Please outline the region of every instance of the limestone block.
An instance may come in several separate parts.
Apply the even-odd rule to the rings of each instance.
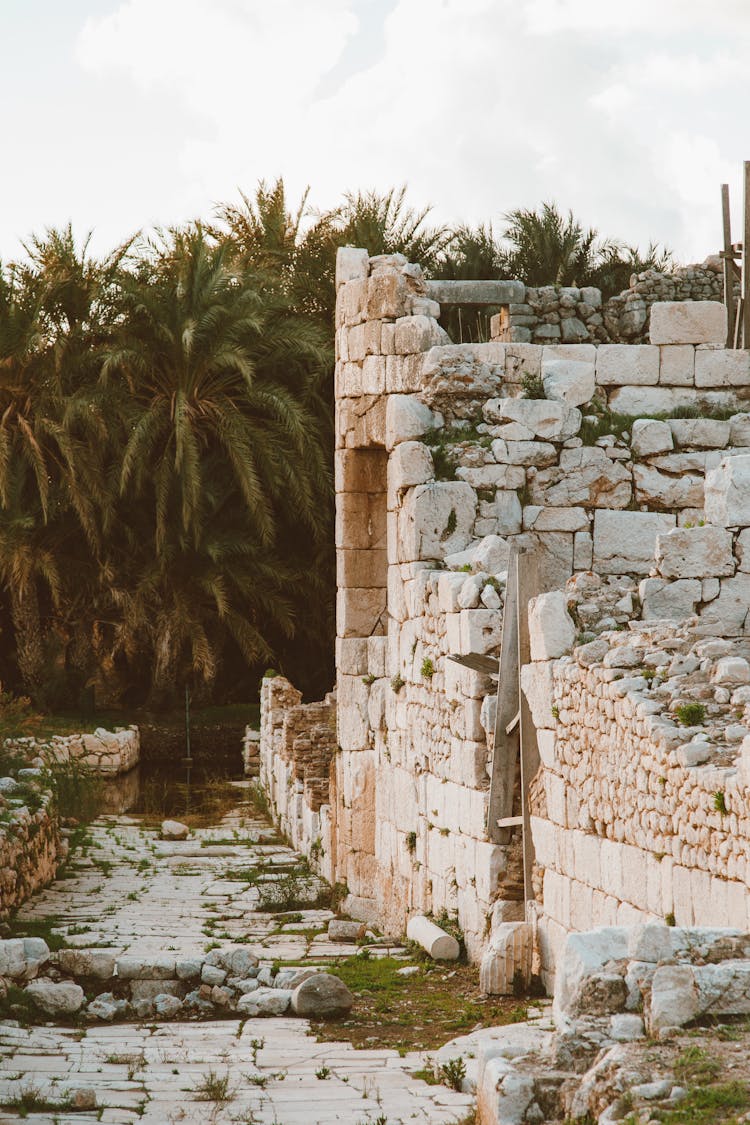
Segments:
[[[413,440],[422,436],[429,430],[443,424],[440,416],[435,414],[414,395],[390,394],[386,404],[386,447],[391,450],[400,443]]]
[[[750,963],[746,960],[730,960],[723,963],[694,966],[694,975],[700,1013],[705,1013],[716,1016],[727,1016],[746,1015],[750,1010]]]
[[[612,344],[603,344],[597,349],[596,366],[596,383],[603,386],[651,386],[659,383],[660,358],[659,349],[650,345]]]
[[[423,352],[409,355],[397,355],[389,353],[386,356],[385,387],[387,394],[400,393],[410,393],[419,392],[423,385],[421,366]],[[395,327],[387,325],[383,327]]]
[[[337,322],[352,326],[360,323],[364,318],[364,311],[367,298],[367,278],[355,278],[344,283],[339,291],[337,302]]]
[[[338,494],[336,509],[335,528],[335,547],[351,550],[384,550],[386,546],[386,505],[382,494],[359,492],[347,492]]]
[[[608,403],[611,410],[624,414],[636,416],[662,415],[669,415],[679,406],[684,404],[682,398],[678,397],[680,393],[666,387],[642,386],[622,386],[611,392],[608,397]],[[683,392],[684,396],[689,392]]]
[[[566,1017],[575,1016],[585,1009],[586,998],[590,993],[591,982],[605,975],[610,964],[624,962],[628,954],[628,931],[619,927],[604,927],[586,932],[568,934],[556,971],[554,1003],[555,1013]],[[623,980],[623,998],[625,992]]]
[[[722,526],[750,527],[750,455],[723,458],[719,466],[707,473],[705,483],[705,510],[707,521]]]
[[[557,659],[571,650],[576,636],[576,628],[568,612],[566,595],[562,590],[558,590],[541,594],[530,600],[528,608],[530,641],[532,661],[543,661]]]
[[[593,567],[593,539],[590,531],[576,532],[574,536],[573,567],[574,571],[589,570]]]
[[[632,425],[631,447],[634,454],[643,457],[671,451],[674,446],[673,434],[669,423],[652,419],[638,419]]]
[[[438,589],[439,610],[444,613],[456,613],[460,608],[458,599],[461,590],[466,580],[466,575],[461,572],[442,572],[439,578]]]
[[[701,599],[702,589],[700,581],[693,579],[681,579],[673,582],[656,578],[647,578],[640,583],[639,594],[642,604],[642,617],[644,621],[663,620],[672,620],[681,621],[695,613],[696,605]]]
[[[407,441],[398,444],[389,456],[387,469],[388,501],[389,508],[393,508],[397,503],[401,492],[407,488],[430,481],[434,478],[434,471],[432,457],[428,448],[419,441]]]
[[[668,578],[697,578],[733,575],[735,570],[731,533],[724,528],[710,525],[687,528],[674,528],[666,534],[658,535],[655,554],[657,566],[661,575]]]
[[[737,686],[750,683],[750,664],[744,658],[737,656],[727,656],[718,660],[711,678],[712,682],[725,686]]]
[[[433,482],[417,486],[406,495],[398,522],[398,562],[409,562],[422,559],[442,559],[447,555],[465,549],[470,542],[476,511],[476,494],[469,484],[459,481]]]
[[[396,321],[395,332],[395,352],[402,355],[427,351],[432,347],[450,344],[450,337],[433,317],[421,315],[399,317]]]
[[[473,551],[472,560],[472,567],[477,572],[483,572],[492,575],[507,571],[509,555],[509,545],[507,540],[497,535],[490,535],[483,538]]]
[[[563,441],[575,435],[580,429],[582,418],[580,410],[565,403],[547,400],[529,399],[491,399],[484,405],[483,412],[486,420],[493,423],[518,422],[536,437],[550,441]]]
[[[635,463],[633,467],[633,479],[637,501],[658,508],[668,509],[677,508],[702,508],[704,501],[704,481],[702,477],[685,472],[680,475],[676,473],[663,473],[647,464]]]
[[[85,995],[82,988],[77,984],[70,982],[55,983],[49,980],[40,979],[31,982],[25,989],[25,994],[41,1011],[51,1016],[68,1016],[77,1013],[81,1008],[85,1000]]]
[[[336,261],[336,290],[350,280],[366,278],[369,271],[369,256],[367,250],[353,247],[338,247]]]
[[[369,355],[364,358],[361,375],[361,393],[365,395],[380,395],[384,393],[386,388],[386,357],[378,355]]]
[[[500,644],[502,632],[502,615],[497,611],[485,609],[470,609],[460,611],[460,646],[458,651],[462,654],[475,653],[486,654],[497,648]]]
[[[733,415],[730,419],[730,440],[729,444],[734,447],[745,447],[750,446],[750,413],[740,413]]]
[[[542,375],[545,394],[548,399],[564,402],[575,408],[590,401],[594,394],[596,387],[594,363],[575,360],[551,359],[542,359]]]
[[[457,960],[460,952],[459,945],[456,939],[447,933],[424,915],[415,915],[407,922],[407,937],[422,946],[431,958],[438,960]]]
[[[498,462],[526,466],[546,467],[555,463],[557,459],[557,451],[554,445],[548,442],[520,440],[497,440],[492,445],[493,455]]]
[[[583,505],[599,508],[625,508],[630,503],[632,492],[630,471],[625,466],[608,458],[604,449],[597,447],[581,447],[562,450],[559,468],[539,471],[531,482],[532,498],[535,504],[558,507],[572,507]]]
[[[379,631],[385,632],[386,610],[386,589],[377,588],[350,588],[340,589],[337,594],[337,635],[344,638],[353,637],[368,637]]]
[[[682,301],[680,302],[658,302],[652,305],[650,319],[650,340],[652,344],[725,344],[727,336],[727,311],[723,303],[708,301]]]
[[[367,279],[366,300],[366,317],[371,320],[388,319],[398,319],[406,314],[409,294],[405,277],[399,272],[388,270],[375,273]]]
[[[698,631],[705,637],[739,637],[748,630],[747,626],[748,612],[750,608],[750,574],[735,574],[733,578],[721,578],[721,594],[705,606],[698,625]]]
[[[502,489],[506,490],[522,488],[526,480],[524,467],[507,464],[486,464],[479,467],[461,467],[455,472],[458,479],[465,481],[477,489]]]
[[[338,549],[336,553],[337,572],[337,583],[339,587],[368,588],[382,588],[385,578],[387,566],[387,552],[381,548],[348,550]]]
[[[384,449],[362,449],[348,448],[336,450],[334,457],[335,477],[335,489],[337,493],[349,492],[382,494],[385,489],[386,455]]]
[[[523,921],[502,923],[494,929],[480,965],[480,988],[483,993],[489,995],[515,995],[520,981],[527,985],[531,978],[533,943],[533,934],[531,924]]]
[[[680,1027],[694,1019],[699,1010],[698,997],[695,979],[695,971],[691,965],[664,965],[657,968],[651,983],[650,1003],[647,1019],[648,1030],[653,1034],[666,1027]]]
[[[670,419],[668,423],[675,441],[680,448],[711,449],[720,449],[727,446],[730,439],[731,425],[729,421],[700,418],[694,419]]]
[[[346,675],[359,676],[367,674],[368,668],[367,637],[353,638],[336,637],[336,666],[338,671]]]
[[[524,530],[540,532],[569,532],[588,531],[589,525],[589,519],[586,510],[581,507],[543,507],[536,505],[527,505],[523,512],[523,524]]]
[[[554,696],[553,661],[546,661],[523,665],[521,672],[521,685],[530,708],[535,727],[540,728],[555,729],[556,721],[552,711]]]
[[[719,349],[703,350],[698,348],[695,357],[695,387],[745,387],[750,385],[750,351],[741,349]]]
[[[521,530],[523,516],[520,502],[516,490],[497,490],[495,497],[495,509],[497,521],[497,532],[502,536],[518,534]]]
[[[695,374],[695,346],[688,344],[660,346],[660,384],[671,386],[694,386]]]

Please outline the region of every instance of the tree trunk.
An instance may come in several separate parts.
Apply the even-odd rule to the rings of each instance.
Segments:
[[[43,683],[45,659],[37,586],[33,579],[27,583],[22,595],[17,586],[11,586],[11,612],[16,644],[16,660],[24,692],[33,698],[37,695]]]
[[[149,706],[156,710],[166,710],[175,702],[177,686],[177,668],[179,653],[178,645],[174,640],[170,626],[167,625],[157,629],[155,646],[152,684],[149,699]]]

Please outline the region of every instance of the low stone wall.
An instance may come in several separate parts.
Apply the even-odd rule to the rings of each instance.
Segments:
[[[268,798],[273,819],[294,847],[308,857],[315,869],[329,882],[334,882],[330,798],[331,763],[337,750],[335,694],[328,695],[323,702],[302,705],[301,694],[282,676],[264,678],[261,688],[260,782]]]
[[[68,853],[68,843],[53,804],[51,794],[44,786],[44,766],[77,761],[105,778],[127,773],[137,764],[139,755],[139,733],[136,726],[112,732],[99,729],[93,734],[55,736],[46,741],[27,737],[5,739],[3,750],[16,758],[8,776],[0,778],[0,918],[7,917],[34,893],[51,882]]]
[[[558,286],[526,287],[523,299],[509,306],[507,315],[502,314],[491,321],[491,338],[513,342],[554,343],[643,343],[649,340],[651,306],[658,302],[691,301],[723,301],[723,263],[717,255],[702,263],[680,267],[667,273],[651,269],[632,275],[629,288],[603,302],[601,290],[594,287]],[[734,294],[739,298],[738,282]]]
[[[5,739],[4,746],[6,750],[21,752],[31,758],[38,757],[48,762],[77,762],[104,776],[112,776],[128,772],[138,764],[140,753],[140,734],[136,725],[125,728],[117,728],[112,732],[98,727],[93,733],[58,735],[45,739],[26,737]]]

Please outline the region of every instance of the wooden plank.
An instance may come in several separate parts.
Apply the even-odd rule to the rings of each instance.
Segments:
[[[520,709],[519,688],[517,591],[518,550],[513,546],[510,553],[505,598],[492,763],[487,823],[488,836],[493,843],[507,842],[506,829],[500,827],[497,822],[512,815],[513,799],[520,746],[520,726],[513,722]]]
[[[532,879],[534,853],[530,822],[529,787],[539,768],[539,755],[535,728],[528,703],[523,692],[519,690],[521,719],[520,726],[520,752],[523,831],[524,899],[528,901],[534,898]],[[530,551],[521,556],[521,565],[517,565],[516,572],[518,623],[518,670],[530,662],[530,639],[528,623],[528,602],[543,590],[539,557],[536,552]]]
[[[459,655],[452,654],[447,658],[461,666],[483,674],[494,675],[498,674],[499,662],[497,658],[482,654],[470,653],[471,654]]]
[[[498,827],[503,828],[509,828],[516,827],[523,824],[523,816],[509,816],[511,817],[501,818],[498,822]]]
[[[744,217],[743,232],[742,285],[743,315],[742,346],[750,349],[750,161],[744,161]]]
[[[724,251],[723,256],[724,300],[727,311],[727,348],[732,348],[734,344],[735,308],[733,285],[734,279],[734,272],[733,249],[731,239],[731,223],[729,189],[729,184],[721,184],[723,231],[723,241]]]

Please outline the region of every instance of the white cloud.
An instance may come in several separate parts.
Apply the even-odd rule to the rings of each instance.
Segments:
[[[565,0],[315,0],[80,0],[110,9],[84,21],[74,46],[82,99],[93,115],[74,114],[57,88],[60,114],[74,118],[79,160],[68,169],[64,199],[79,227],[96,223],[109,245],[142,223],[180,221],[253,187],[257,179],[284,175],[293,198],[309,183],[319,206],[334,205],[346,189],[408,183],[414,205],[433,202],[440,220],[494,220],[511,207],[553,199],[608,235],[643,243],[652,238],[668,242],[685,258],[703,257],[719,242],[718,184],[726,178],[737,184],[742,150],[741,114],[750,102],[750,75],[746,62],[750,33],[748,0],[721,0],[707,15],[704,0],[629,0],[628,4]],[[44,147],[30,146],[23,158],[40,163],[36,184],[43,184]],[[19,120],[17,136],[34,135],[36,122]],[[46,189],[53,204],[60,193],[52,180]],[[383,35],[371,35],[378,17]],[[104,174],[107,191],[95,189]],[[11,223],[12,207],[0,219]]]

